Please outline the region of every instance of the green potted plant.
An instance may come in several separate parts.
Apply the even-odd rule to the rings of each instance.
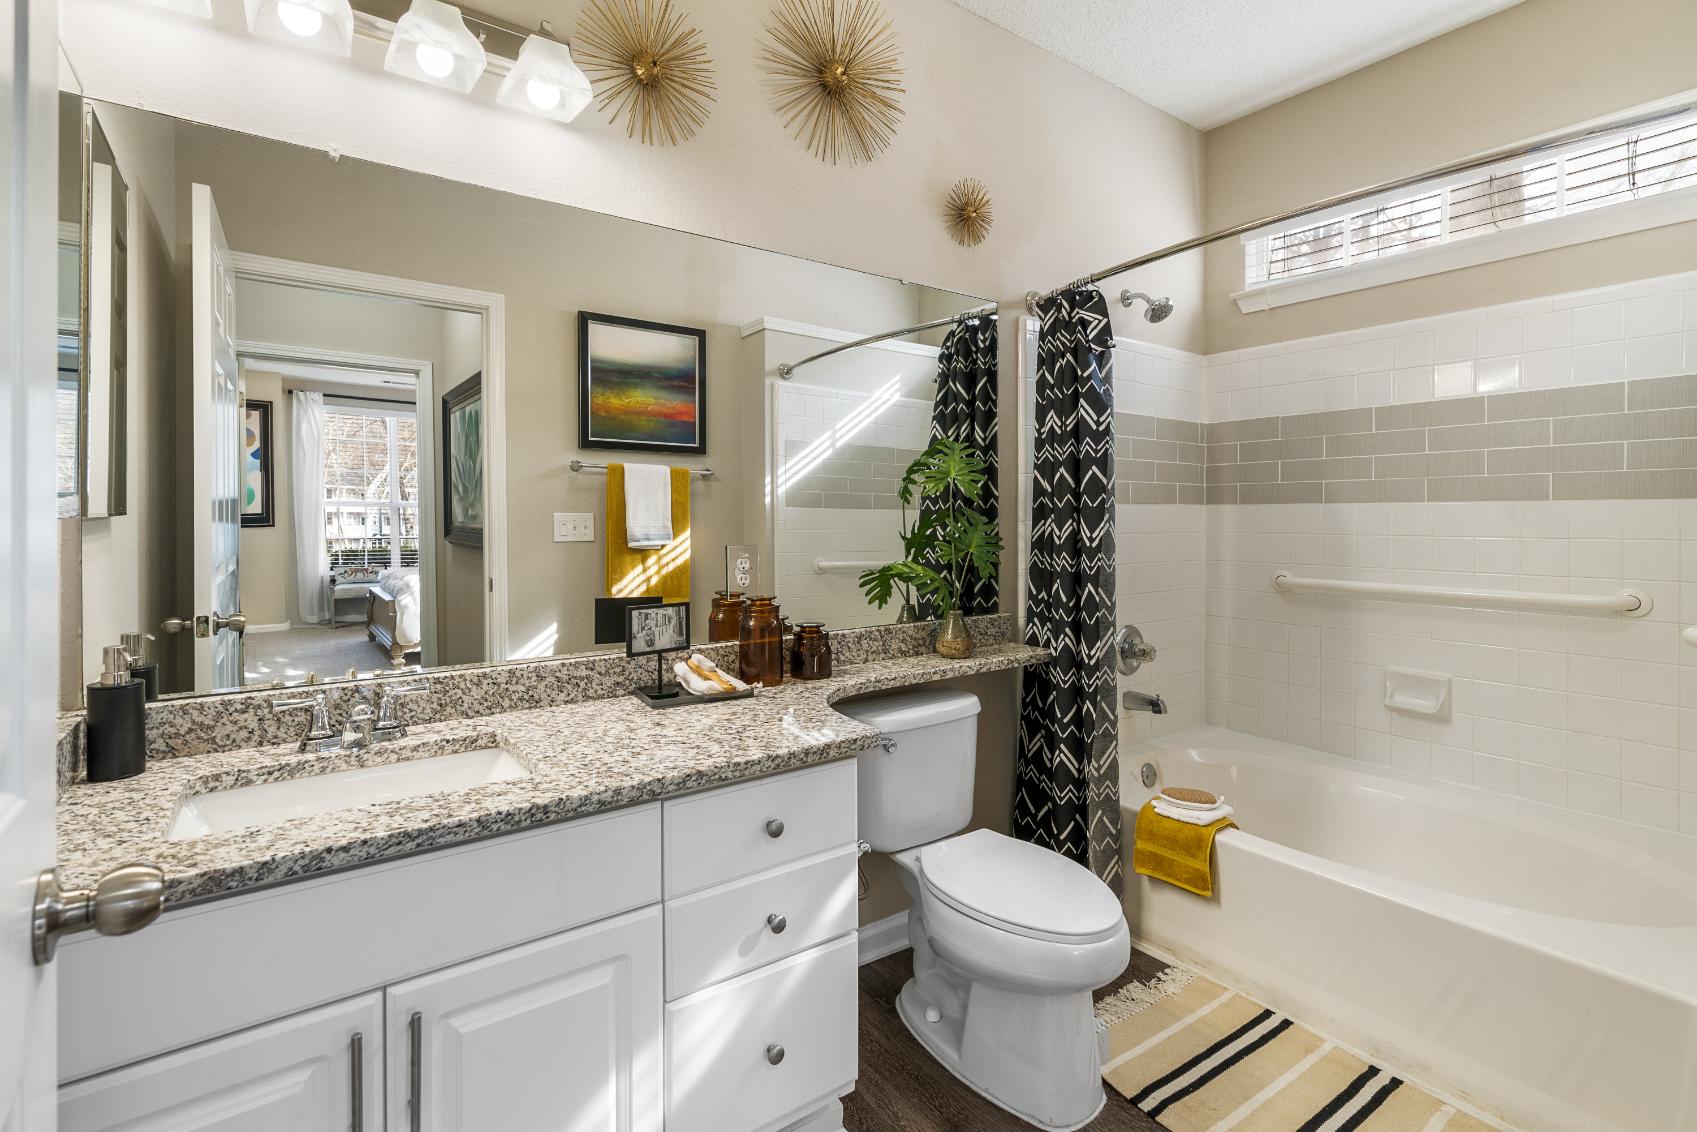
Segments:
[[[939,438],[907,467],[898,493],[903,507],[902,541],[905,558],[862,573],[858,581],[869,602],[882,610],[899,588],[907,608],[916,594],[934,604],[940,623],[935,649],[941,655],[958,658],[970,655],[971,643],[960,607],[961,595],[974,576],[993,576],[999,565],[1003,544],[996,523],[976,508],[987,484],[986,464],[965,442]],[[906,520],[907,507],[920,503],[919,518],[909,527]]]

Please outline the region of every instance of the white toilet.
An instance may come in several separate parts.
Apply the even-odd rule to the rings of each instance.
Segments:
[[[898,1011],[913,1035],[957,1077],[997,1104],[1043,1129],[1075,1129],[1091,1121],[1105,1103],[1091,992],[1121,974],[1129,961],[1129,932],[1119,900],[1090,870],[1052,851],[984,829],[952,837],[971,820],[979,700],[956,689],[929,689],[837,705],[836,710],[873,726],[894,743],[889,751],[877,747],[859,756],[859,827],[861,839],[898,861],[911,902],[908,927],[915,972],[898,997]]]

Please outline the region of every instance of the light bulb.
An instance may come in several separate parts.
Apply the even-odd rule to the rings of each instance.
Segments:
[[[279,0],[276,10],[277,19],[288,31],[303,38],[310,38],[317,35],[323,27],[324,17],[320,10],[292,0]]]
[[[415,59],[419,68],[428,75],[434,78],[443,78],[449,75],[454,67],[454,56],[449,50],[435,44],[420,42],[415,46]]]
[[[562,102],[563,92],[558,84],[535,79],[530,79],[526,85],[526,95],[533,106],[537,109],[545,112],[554,110]]]

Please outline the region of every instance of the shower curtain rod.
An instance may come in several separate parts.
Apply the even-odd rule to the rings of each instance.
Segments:
[[[1483,168],[1517,158],[1528,157],[1569,146],[1599,135],[1635,127],[1650,125],[1697,111],[1697,102],[1688,102],[1678,106],[1574,129],[1538,141],[1512,146],[1323,199],[1298,208],[1266,216],[1174,244],[1106,268],[1043,294],[1033,290],[1026,295],[1027,312],[1036,316],[1038,304],[1067,290],[1092,285],[1114,276],[1220,241],[1388,192]]]
[[[841,352],[922,331],[959,323],[982,317],[996,318],[996,308],[994,304],[943,318],[846,342],[807,357],[793,363],[779,363],[778,372],[781,379],[789,380],[795,370],[803,366]]]

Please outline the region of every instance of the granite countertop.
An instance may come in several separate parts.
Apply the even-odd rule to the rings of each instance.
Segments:
[[[143,775],[113,783],[76,782],[60,796],[57,817],[60,867],[66,887],[87,887],[112,867],[147,862],[164,869],[167,908],[851,756],[871,746],[877,731],[832,710],[829,704],[849,696],[1043,663],[1049,652],[1019,644],[996,644],[960,661],[929,654],[838,668],[832,679],[788,682],[744,700],[658,710],[627,696],[413,727],[407,738],[352,752],[301,755],[292,744],[151,761]],[[177,805],[188,795],[496,745],[510,750],[531,773],[520,779],[372,804],[182,841],[165,840]]]

